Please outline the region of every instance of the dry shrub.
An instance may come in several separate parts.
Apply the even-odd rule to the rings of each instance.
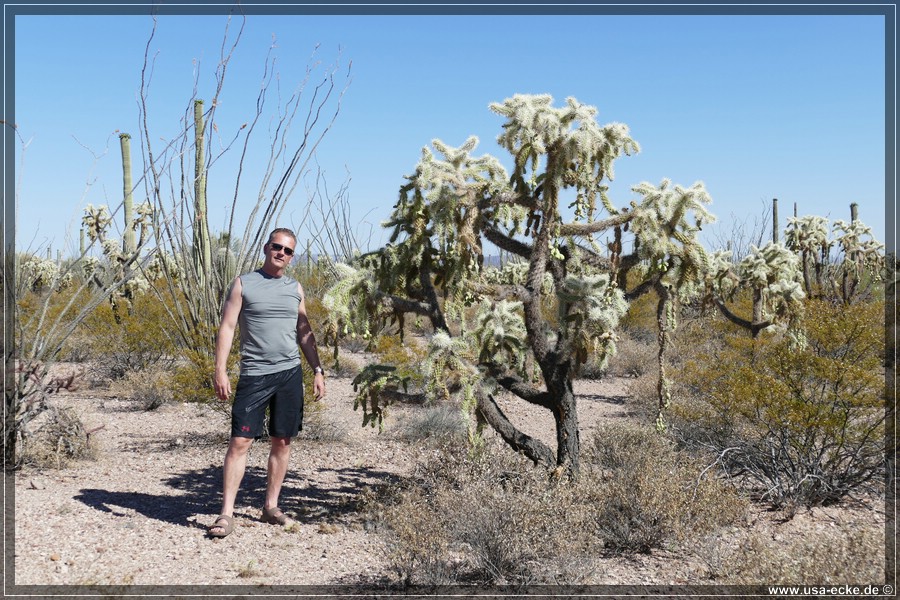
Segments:
[[[629,377],[636,378],[648,373],[656,374],[658,370],[656,354],[658,350],[656,345],[633,338],[628,335],[622,335],[616,345],[616,353],[609,361],[606,371],[608,375],[619,377]]]
[[[628,390],[631,397],[630,407],[634,415],[640,422],[649,423],[654,422],[657,414],[659,402],[657,389],[659,378],[658,369],[654,368],[645,372],[638,377],[628,382]]]
[[[432,406],[427,406],[417,410],[413,415],[404,421],[399,433],[400,438],[410,442],[431,439],[442,439],[446,437],[458,437],[465,440],[467,434],[466,425],[459,407],[455,407],[447,404],[441,404]]]
[[[41,421],[32,434],[28,436],[22,448],[22,464],[40,468],[64,468],[75,460],[94,459],[96,455],[95,450],[90,444],[88,435],[79,417],[73,409],[62,407],[49,407],[41,417]]]
[[[589,540],[579,540],[577,531],[571,532],[559,521],[572,497],[555,494],[544,471],[535,468],[523,458],[495,446],[494,453],[468,456],[462,443],[449,442],[435,448],[430,459],[420,466],[416,481],[394,490],[394,498],[373,504],[381,507],[380,519],[388,530],[389,556],[394,570],[405,584],[441,585],[455,583],[522,584],[574,582],[586,577],[590,554],[587,550]]]
[[[139,404],[143,410],[155,410],[166,404],[170,403],[174,400],[173,383],[173,376],[171,371],[158,368],[152,368],[139,372],[127,372],[122,379],[112,382],[109,387],[110,392]]]
[[[596,528],[607,549],[617,553],[646,552],[672,542],[684,542],[737,521],[746,512],[746,504],[736,496],[732,488],[711,476],[695,458],[677,450],[671,440],[649,428],[620,425],[598,427],[593,443],[584,460],[590,465],[599,484],[592,493],[597,509],[595,520]]]
[[[721,540],[713,543],[707,551],[708,577],[729,584],[754,585],[811,585],[876,584],[885,581],[885,531],[883,525],[845,521],[814,531],[807,535],[780,536],[775,541],[770,533],[759,531],[753,532],[739,542],[737,547],[727,547],[727,543]]]
[[[637,298],[630,303],[628,311],[620,321],[620,331],[635,340],[645,344],[655,344],[657,336],[657,318],[656,314],[658,301],[658,296],[655,291],[650,291]],[[637,279],[630,275],[627,289],[631,289],[636,284]]]
[[[323,356],[323,361],[330,377],[343,377],[354,378],[363,370],[363,363],[358,359],[345,353],[341,354],[335,359],[332,354],[330,359],[320,351],[320,356]]]
[[[559,481],[490,438],[481,453],[468,454],[462,442],[450,440],[433,449],[414,477],[371,505],[378,511],[377,520],[387,529],[392,567],[404,583],[434,585],[465,583],[518,585],[539,584],[577,584],[589,581],[598,555],[643,551],[666,544],[686,541],[731,522],[744,513],[744,504],[727,488],[701,474],[702,469],[653,433],[613,428],[602,430],[592,452],[587,452],[578,479]]]
[[[303,439],[326,443],[343,443],[348,439],[349,429],[346,424],[333,421],[327,418],[323,402],[314,402],[310,400],[304,400],[304,407],[303,428],[299,435]]]
[[[421,367],[427,357],[427,345],[415,336],[405,335],[402,341],[397,334],[387,333],[378,337],[374,347],[374,351],[380,363],[397,366],[399,375],[413,375],[419,379],[422,378]]]

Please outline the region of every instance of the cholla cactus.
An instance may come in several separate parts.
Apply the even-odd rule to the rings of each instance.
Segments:
[[[174,257],[167,253],[158,251],[153,253],[152,257],[145,268],[144,273],[147,279],[152,281],[164,276],[176,281],[182,279],[184,275],[183,271]]]
[[[800,258],[783,245],[770,242],[761,248],[751,246],[751,251],[737,266],[736,271],[741,285],[753,290],[753,324],[751,328],[755,334],[783,318],[791,320],[802,312],[802,301],[805,296],[801,283]]]
[[[867,289],[867,285],[860,286],[864,275],[868,275],[868,283],[880,282],[884,262],[884,245],[873,239],[870,228],[857,219],[848,223],[841,220],[835,221],[832,227],[833,238],[829,238],[828,220],[823,217],[808,216],[789,219],[786,238],[788,247],[799,253],[805,291],[808,296],[821,298],[829,294],[839,298],[845,303],[850,303],[860,289]]]
[[[627,313],[628,305],[624,298],[624,292],[610,283],[610,277],[606,274],[579,276],[570,275],[557,292],[560,299],[560,319],[566,319],[574,322],[574,354],[579,364],[585,363],[589,354],[597,354],[598,364],[601,369],[615,353],[616,330],[620,319]]]
[[[96,207],[89,203],[85,209],[85,214],[81,221],[85,227],[88,237],[92,242],[104,239],[106,230],[112,221],[107,206],[103,205]]]
[[[55,261],[34,256],[29,256],[20,263],[17,278],[29,288],[36,291],[43,290],[60,291],[70,286],[72,282],[72,276],[69,272],[62,273],[58,265]]]
[[[531,187],[537,183],[537,169],[542,158],[553,152],[553,165],[548,164],[549,176],[557,179],[556,187],[576,187],[578,191],[574,205],[576,221],[592,221],[596,215],[600,180],[614,178],[614,161],[623,154],[630,155],[640,151],[639,144],[630,137],[628,127],[621,123],[612,123],[601,127],[595,120],[598,111],[595,107],[579,103],[576,99],[568,97],[564,107],[552,108],[553,97],[549,95],[525,95],[517,94],[501,103],[491,103],[491,110],[508,118],[504,131],[497,139],[498,144],[507,150],[515,157],[517,172],[522,171],[530,164],[532,173]]]
[[[613,207],[605,181],[613,178],[614,160],[640,150],[623,123],[597,124],[597,109],[568,98],[563,107],[555,108],[551,96],[516,95],[489,107],[505,119],[497,143],[512,154],[514,168],[509,175],[493,156],[473,157],[478,140],[473,136],[456,149],[436,139],[407,178],[386,227],[394,229],[388,244],[353,263],[360,269],[339,278],[324,300],[332,314],[330,327],[337,334],[362,332],[392,316],[412,314],[431,323],[432,383],[439,390],[439,375],[449,387],[451,372],[474,373],[479,385],[454,385],[454,391],[467,390],[480,415],[514,450],[560,473],[577,473],[579,449],[577,409],[572,379],[589,354],[599,354],[601,362],[614,351],[617,322],[626,309],[626,274],[641,261],[655,265],[636,293],[643,293],[664,278],[666,288],[687,295],[702,281],[706,255],[695,239],[700,226],[713,218],[702,206],[710,200],[701,183],[692,187],[639,185],[637,191],[645,195],[643,205],[620,210]],[[551,412],[557,429],[556,451],[518,430],[498,408],[491,385]],[[381,411],[372,394],[386,390],[388,399],[397,397],[394,371],[371,369],[359,378],[363,405]],[[491,243],[517,260],[499,269],[483,269],[483,246]],[[640,242],[641,257],[621,256],[621,232],[629,227]],[[617,248],[604,257],[596,238],[613,230]],[[559,203],[571,194],[575,220],[566,223]],[[466,362],[466,369],[449,369],[450,359]],[[547,318],[556,308],[560,318]]]
[[[697,239],[697,234],[705,224],[714,222],[715,218],[705,207],[712,201],[701,181],[688,188],[676,185],[672,188],[670,180],[664,179],[658,187],[646,182],[632,188],[634,192],[641,194],[644,198],[635,209],[635,215],[630,224],[631,230],[638,240],[638,255],[645,263],[650,273],[657,272],[663,273],[663,283],[672,289],[677,298],[686,300],[701,293],[703,279],[710,268],[708,255]]]
[[[357,269],[342,262],[338,262],[333,265],[335,283],[327,290],[322,299],[322,303],[327,311],[325,330],[333,333],[335,345],[338,337],[344,336],[353,337],[360,336],[367,340],[371,335],[367,318],[361,318],[365,313],[365,307],[357,301],[360,290],[370,290],[371,274],[366,270],[361,268]]]
[[[527,334],[522,314],[522,303],[504,300],[496,303],[489,301],[482,302],[475,318],[476,324],[473,334],[479,353],[479,360],[506,366],[520,372],[524,371],[524,365],[527,349]]]
[[[871,228],[858,220],[848,223],[839,219],[833,226],[835,237],[834,242],[843,250],[845,267],[856,274],[866,271],[878,280],[882,279],[881,274],[884,264],[884,244],[873,238]]]
[[[82,273],[86,279],[92,279],[99,272],[100,266],[100,261],[97,257],[91,256],[87,256],[82,259],[81,265]]]
[[[732,261],[733,252],[730,250],[721,250],[715,252],[709,257],[708,268],[706,272],[706,285],[713,293],[717,297],[730,299],[739,289],[740,278],[734,273],[735,267]]]
[[[139,204],[135,211],[137,218],[133,219],[133,226],[135,231],[139,231],[139,239],[137,243],[138,247],[143,246],[149,235],[152,228],[153,209],[149,201]]]
[[[826,218],[818,216],[805,216],[803,217],[789,217],[785,237],[785,242],[787,247],[797,252],[803,252],[813,254],[818,252],[826,256],[831,246],[828,236],[828,223]]]

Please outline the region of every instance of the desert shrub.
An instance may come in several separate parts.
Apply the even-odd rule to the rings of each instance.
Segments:
[[[687,445],[711,451],[727,474],[743,477],[761,498],[781,507],[793,503],[809,506],[833,503],[853,492],[876,484],[885,464],[884,427],[884,306],[882,302],[845,306],[816,301],[808,303],[801,329],[786,335],[768,334],[754,340],[745,335],[726,336],[718,347],[702,351],[685,365],[680,398],[673,411],[677,435]]]
[[[343,377],[354,378],[362,371],[363,367],[362,363],[357,359],[345,353],[340,355],[338,359],[330,357],[323,353],[325,349],[320,349],[320,356],[327,371],[329,377]]]
[[[426,406],[417,411],[403,423],[399,435],[403,439],[407,441],[416,441],[458,436],[462,439],[466,439],[467,433],[466,425],[459,407],[451,406],[447,404],[440,404],[432,406]]]
[[[417,480],[396,491],[392,501],[375,503],[381,510],[380,518],[388,531],[389,558],[396,573],[405,584],[425,584],[476,583],[521,585],[531,583],[565,581],[576,582],[587,576],[590,540],[569,531],[556,520],[564,509],[546,478],[546,473],[518,456],[503,452],[470,456],[461,443],[451,442],[435,449],[430,459],[418,467]]]
[[[616,344],[616,354],[610,359],[605,374],[620,377],[632,377],[636,378],[646,373],[656,373],[658,369],[656,361],[657,348],[655,344],[638,340],[626,334],[620,337]],[[587,364],[591,363],[590,359]]]
[[[478,583],[520,585],[542,583],[583,583],[591,576],[597,555],[636,552],[685,541],[729,523],[744,513],[745,506],[728,487],[702,474],[703,465],[698,465],[652,431],[604,429],[583,461],[578,479],[554,479],[522,457],[501,451],[495,438],[489,438],[480,453],[467,452],[463,441],[451,439],[434,449],[419,466],[413,479],[393,489],[382,501],[372,503],[387,534],[392,567],[406,584]]]
[[[627,312],[620,321],[620,332],[639,342],[647,344],[655,344],[657,337],[657,310],[658,296],[653,290],[633,300],[630,304]],[[637,283],[637,279],[629,273],[629,290]]]
[[[783,535],[775,542],[770,533],[757,531],[740,540],[736,546],[730,547],[722,540],[715,541],[706,550],[707,577],[730,584],[747,585],[794,584],[819,585],[838,585],[853,582],[879,583],[885,581],[885,530],[883,525],[843,521],[804,535]]]
[[[91,459],[95,458],[95,449],[91,447],[88,434],[76,412],[70,408],[52,406],[48,408],[42,416],[40,422],[30,434],[22,447],[22,464],[40,468],[64,468],[74,460]]]
[[[116,308],[108,302],[99,305],[93,313],[85,320],[81,334],[87,337],[88,354],[94,367],[96,377],[109,380],[120,379],[130,372],[139,372],[152,367],[169,368],[173,365],[177,355],[177,350],[170,327],[171,317],[157,297],[148,293],[139,293],[133,298],[130,310],[123,304]]]
[[[379,362],[398,366],[399,370],[411,373],[420,373],[427,356],[427,346],[416,337],[406,336],[401,340],[400,336],[387,333],[378,337],[374,346],[373,351],[378,357]]]
[[[174,398],[173,377],[172,371],[156,367],[137,372],[132,371],[128,372],[120,379],[112,382],[109,387],[112,393],[135,402],[144,410],[155,410],[166,404],[171,403]]]
[[[304,407],[303,428],[300,435],[303,439],[328,443],[341,443],[346,441],[349,435],[349,428],[347,424],[329,419],[325,407],[325,403],[321,401],[316,402],[312,400],[313,396],[313,373],[303,360],[304,380]]]
[[[709,474],[697,459],[682,451],[677,451],[673,442],[650,427],[616,425],[602,427],[597,430],[586,460],[599,484],[588,491],[596,508],[594,524],[607,550],[617,553],[647,552],[670,543],[683,542],[732,523],[745,513],[746,506],[729,487]]]

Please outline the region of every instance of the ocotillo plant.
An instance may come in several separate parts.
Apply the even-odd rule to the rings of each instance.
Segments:
[[[282,212],[302,177],[306,175],[317,147],[337,117],[343,90],[337,80],[345,74],[339,62],[318,61],[299,71],[306,75],[287,95],[270,93],[273,80],[284,82],[276,69],[274,51],[267,55],[261,69],[261,85],[229,93],[256,93],[255,102],[229,102],[228,107],[248,105],[256,108],[249,114],[229,114],[219,95],[227,92],[226,72],[243,30],[241,20],[234,29],[230,18],[224,32],[221,59],[214,66],[214,95],[205,102],[189,90],[178,133],[159,144],[160,135],[149,128],[149,79],[142,79],[139,104],[144,171],[155,221],[155,246],[172,258],[182,277],[166,277],[155,290],[171,311],[173,330],[196,372],[193,378],[205,388],[197,390],[206,398],[212,399],[212,360],[222,304],[234,275],[256,269],[269,232],[277,226],[291,225],[282,221]],[[213,168],[235,159],[217,174],[219,187],[230,187],[231,206],[226,207],[224,229],[219,233],[229,242],[213,250],[206,192],[207,182],[213,181]],[[151,70],[152,52],[144,55],[144,70]],[[195,91],[203,87],[199,80],[203,75],[198,68]],[[257,151],[259,142],[265,144],[266,152]],[[194,161],[183,159],[193,150]],[[259,141],[259,135],[271,137]]]

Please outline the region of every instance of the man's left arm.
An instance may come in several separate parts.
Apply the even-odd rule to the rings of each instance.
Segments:
[[[317,349],[316,340],[306,312],[305,297],[302,287],[298,282],[298,291],[300,295],[300,301],[298,310],[297,327],[297,339],[300,347],[306,359],[310,366],[314,371],[314,391],[316,400],[325,396],[325,387],[324,372],[322,369]]]

